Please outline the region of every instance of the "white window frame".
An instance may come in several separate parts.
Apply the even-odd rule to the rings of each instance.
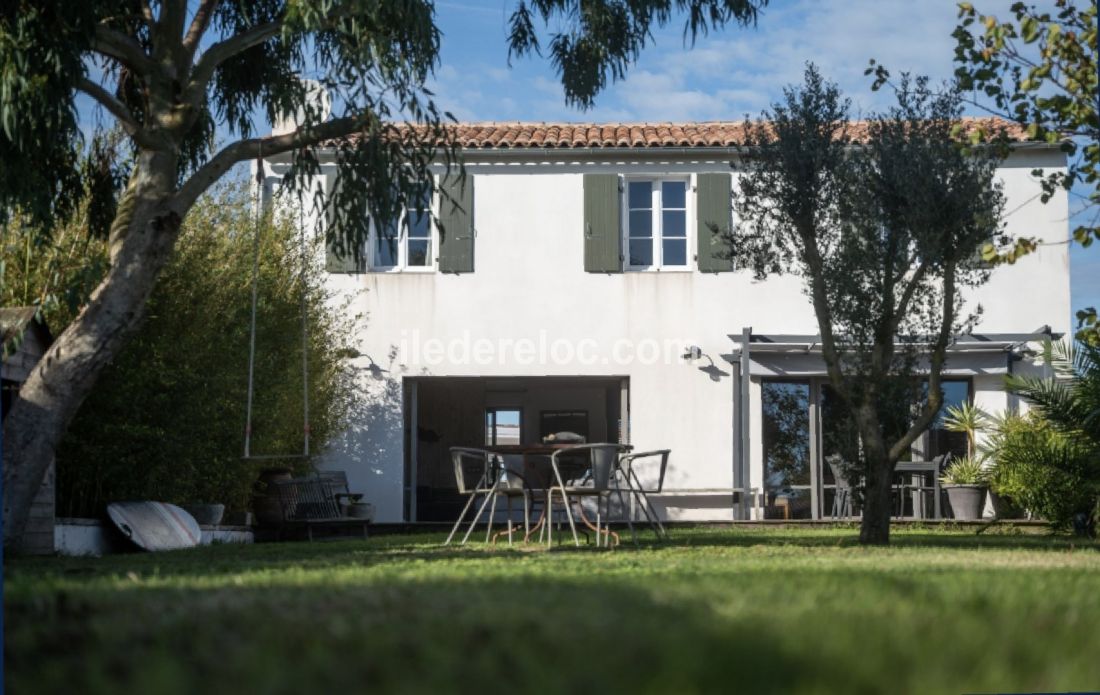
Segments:
[[[398,253],[397,263],[393,265],[382,265],[377,260],[378,228],[375,221],[371,218],[367,250],[367,271],[374,273],[393,273],[410,272],[415,273],[436,272],[438,263],[439,237],[435,218],[437,207],[437,194],[433,189],[429,201],[429,208],[426,212],[429,216],[429,246],[428,250],[429,264],[408,266],[408,227],[406,220],[409,214],[408,208],[404,209],[398,221]]]
[[[657,175],[631,175],[622,177],[621,210],[622,228],[621,233],[624,270],[634,272],[691,272],[695,265],[694,233],[695,225],[695,176],[686,174],[661,174]],[[681,265],[666,265],[663,261],[663,247],[662,183],[675,181],[685,183],[685,263]],[[652,257],[654,261],[651,265],[631,265],[630,260],[630,219],[629,186],[630,182],[652,182],[652,188]]]

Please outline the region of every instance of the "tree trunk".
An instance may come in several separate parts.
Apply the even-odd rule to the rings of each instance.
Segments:
[[[93,387],[102,369],[114,359],[139,323],[160,272],[169,259],[179,231],[182,215],[171,207],[176,175],[175,155],[145,152],[138,157],[126,196],[119,209],[119,215],[130,215],[129,224],[116,224],[111,238],[112,262],[107,275],[93,293],[88,304],[54,342],[23,385],[3,425],[3,517],[5,549],[18,549],[33,498],[40,486],[66,428]]]
[[[868,461],[867,479],[865,484],[863,506],[860,530],[860,543],[866,545],[888,545],[890,536],[890,519],[892,515],[892,477],[893,463],[881,461]]]

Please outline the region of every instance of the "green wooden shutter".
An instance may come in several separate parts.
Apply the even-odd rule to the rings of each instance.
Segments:
[[[443,272],[466,273],[474,271],[474,176],[468,173],[464,180],[455,175],[444,178],[440,184],[446,195],[441,196],[439,219],[440,225],[439,270]]]
[[[620,220],[621,208],[619,176],[612,174],[587,174],[583,176],[584,196],[584,268],[586,272],[618,273],[622,271],[622,236]]]
[[[338,246],[333,236],[335,211],[330,209],[326,211],[325,229],[326,239],[326,270],[330,273],[339,273],[348,274],[361,272],[366,259],[360,258],[361,254],[356,254],[353,249],[348,249],[342,254],[337,251]],[[324,177],[323,184],[326,200],[331,197],[335,187],[335,173]]]
[[[724,272],[733,270],[732,259],[723,257],[728,251],[728,247],[723,235],[729,234],[732,220],[731,209],[731,174],[700,174],[697,178],[697,257],[699,270],[703,272]],[[711,225],[717,225],[717,232],[711,229]]]

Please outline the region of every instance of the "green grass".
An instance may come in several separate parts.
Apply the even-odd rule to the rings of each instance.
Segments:
[[[328,543],[214,547],[153,555],[123,555],[99,559],[17,558],[6,563],[6,684],[12,693],[203,693],[491,692],[508,688],[539,692],[879,692],[906,693],[1100,689],[1100,546],[1064,538],[923,531],[898,532],[890,549],[858,547],[853,529],[792,530],[674,529],[672,542],[612,551],[491,547],[442,548],[439,535],[409,535]]]

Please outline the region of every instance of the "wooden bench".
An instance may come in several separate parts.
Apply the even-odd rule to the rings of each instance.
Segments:
[[[293,531],[304,530],[308,540],[314,540],[314,530],[320,528],[338,531],[349,529],[361,530],[363,538],[368,538],[369,519],[345,516],[342,507],[342,503],[357,500],[361,495],[349,493],[346,474],[342,471],[325,471],[298,478],[276,482],[283,519],[279,529],[280,540]]]

